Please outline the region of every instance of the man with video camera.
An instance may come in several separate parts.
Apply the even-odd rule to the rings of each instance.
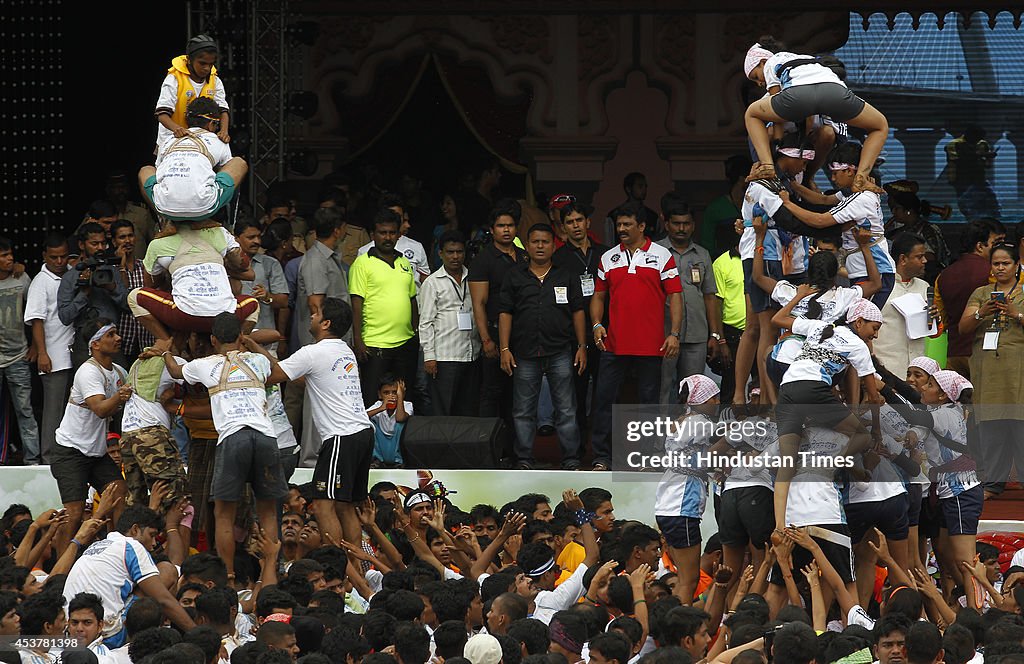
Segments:
[[[71,349],[72,368],[76,368],[89,359],[88,339],[81,338],[80,330],[88,321],[98,319],[119,320],[121,313],[127,311],[127,290],[120,271],[121,257],[116,253],[108,249],[107,235],[101,225],[91,222],[80,227],[77,235],[81,258],[74,268],[67,271],[62,277],[58,292],[58,316],[62,323],[74,326],[75,334]],[[126,362],[122,356],[114,360],[123,366]]]

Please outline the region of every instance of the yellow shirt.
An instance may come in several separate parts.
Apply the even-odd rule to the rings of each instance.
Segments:
[[[363,297],[361,334],[363,343],[370,348],[392,348],[400,346],[413,337],[412,316],[412,300],[416,295],[416,284],[413,270],[409,261],[400,254],[396,256],[394,266],[371,254],[377,252],[371,248],[371,252],[357,257],[350,268],[348,284],[350,295]]]
[[[579,565],[582,563],[586,556],[584,547],[574,542],[569,542],[563,549],[556,561],[561,569],[561,573],[555,584],[557,586],[569,578]]]

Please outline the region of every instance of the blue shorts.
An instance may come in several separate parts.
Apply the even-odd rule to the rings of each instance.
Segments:
[[[227,172],[218,172],[215,176],[214,186],[218,190],[216,203],[212,209],[199,215],[184,217],[169,215],[163,215],[173,221],[198,221],[207,219],[233,199],[236,188],[233,178]],[[145,182],[143,186],[150,201],[153,201],[153,191],[157,182],[155,175],[151,175]]]
[[[744,290],[749,296],[753,313],[760,313],[771,308],[781,308],[771,300],[770,293],[766,293],[754,282],[752,277],[753,259],[744,259],[742,263],[744,275]],[[764,260],[767,274],[777,281],[783,279],[782,262],[777,260]]]
[[[984,501],[984,491],[981,484],[956,496],[939,500],[939,512],[940,526],[947,529],[949,535],[976,535]]]
[[[656,516],[656,522],[664,537],[667,545],[674,548],[687,548],[701,545],[700,519],[682,516]]]
[[[871,528],[877,527],[889,541],[895,541],[906,540],[909,532],[908,494],[903,493],[881,501],[858,503],[852,503],[844,505],[848,525],[850,529],[851,540],[854,544],[859,543]]]

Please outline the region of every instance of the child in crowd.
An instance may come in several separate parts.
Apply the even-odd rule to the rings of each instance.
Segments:
[[[375,440],[371,467],[379,468],[383,464],[400,466],[403,462],[400,446],[400,441],[405,423],[413,413],[413,404],[405,399],[405,383],[389,374],[382,377],[378,391],[378,400],[366,410],[373,426]]]

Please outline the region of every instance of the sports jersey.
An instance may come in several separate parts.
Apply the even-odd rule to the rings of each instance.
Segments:
[[[932,466],[942,465],[959,458],[963,454],[941,445],[935,435],[936,432],[964,446],[967,442],[967,424],[960,404],[946,404],[938,407],[932,406],[929,410],[933,418],[933,430],[924,430],[920,427],[914,427],[919,439],[923,439],[924,447]],[[937,495],[939,499],[954,497],[980,484],[976,471],[972,470],[937,473]]]
[[[220,192],[215,183],[216,171],[232,158],[230,147],[221,141],[218,135],[193,126],[189,131],[193,138],[178,138],[171,136],[160,143],[156,160],[156,182],[153,188],[153,204],[163,214],[178,217],[198,217],[216,209]]]
[[[853,221],[859,227],[869,229],[873,236],[870,251],[880,274],[895,273],[895,266],[889,252],[888,244],[884,234],[884,224],[879,197],[875,192],[861,191],[848,196],[838,191],[836,195],[842,200],[829,212],[838,225]],[[849,253],[846,259],[846,268],[851,279],[867,276],[866,265],[859,246],[854,238],[853,229],[842,232],[843,250]]]
[[[903,481],[901,472],[892,461],[884,457],[880,457],[879,462],[875,468],[871,470],[871,477],[866,481],[852,481],[844,497],[844,504],[854,504],[874,502],[880,502],[907,492]],[[903,453],[903,446],[892,437],[883,434],[881,444],[890,454],[897,455]]]
[[[749,467],[741,465],[731,469],[725,480],[723,492],[738,488],[756,487],[760,486],[771,489],[773,485],[768,468],[764,467]],[[745,422],[753,424],[756,432],[760,423],[764,425],[764,435],[756,434],[739,441],[734,441],[728,438],[728,442],[737,447],[745,444],[758,452],[763,453],[768,446],[778,440],[778,427],[774,421],[761,418],[748,418]]]
[[[785,70],[781,69],[786,63],[796,60],[815,60],[815,56],[795,54],[788,52],[779,52],[766,60],[763,69],[766,88],[779,87],[783,89],[795,86],[822,83],[835,83],[846,86],[831,69],[821,64],[815,62],[796,66]]]
[[[796,462],[797,471],[790,485],[787,502],[786,523],[797,526],[846,524],[846,517],[842,507],[840,486],[833,480],[834,468],[829,466],[813,467],[808,463],[803,463],[798,455]],[[849,439],[844,435],[825,428],[809,426],[805,429],[799,452],[812,452],[817,458],[840,455],[846,447]],[[779,447],[776,441],[765,449],[765,455],[779,455]]]
[[[679,455],[676,467],[667,469],[663,474],[656,491],[654,515],[659,516],[702,518],[708,493],[707,464],[702,464],[697,455],[707,453],[713,443],[714,423],[705,415],[697,413],[684,419],[679,434],[667,437],[665,444],[665,452]]]
[[[133,592],[140,582],[159,574],[150,554],[141,543],[118,532],[110,532],[105,539],[95,542],[86,549],[74,564],[67,577],[63,592],[65,600],[69,602],[80,592],[95,593],[103,602],[104,618],[101,632],[108,647],[117,648],[123,643],[125,636],[123,632],[123,614],[130,604]]]
[[[853,367],[859,377],[875,374],[869,349],[862,339],[847,326],[835,326],[833,335],[824,341],[820,340],[821,333],[829,324],[816,320],[796,319],[793,324],[793,332],[806,338],[800,354],[790,365],[782,381],[783,385],[798,381],[820,381],[832,386],[833,378],[849,365]]]
[[[210,396],[212,415],[218,434],[218,445],[230,435],[247,426],[271,438],[275,437],[275,429],[268,416],[266,390],[263,385],[223,389]],[[193,360],[182,366],[184,380],[193,384],[202,384],[209,388],[219,388],[225,364],[229,359],[223,354]],[[241,352],[233,356],[235,361],[228,367],[227,384],[252,381],[248,373],[239,363],[243,362],[256,377],[258,382],[265,381],[270,373],[270,363],[263,355],[246,352]]]
[[[898,440],[903,440],[910,429],[910,425],[897,410],[888,404],[884,404],[879,407],[880,422],[883,435]],[[922,463],[922,471],[915,476],[905,479],[909,484],[930,485],[927,474],[930,465],[927,460]]]
[[[81,365],[75,373],[69,397],[61,422],[55,432],[55,440],[58,445],[76,449],[86,456],[98,458],[107,454],[106,438],[107,434],[107,420],[96,415],[84,404],[90,396],[101,396],[105,399],[111,398],[124,383],[126,378],[126,371],[115,363],[109,371],[93,360]]]
[[[595,287],[597,291],[608,292],[607,307],[609,318],[605,347],[609,352],[619,355],[644,356],[660,356],[665,336],[665,301],[668,294],[681,293],[682,288],[675,262],[669,250],[648,240],[631,255],[621,243],[609,250],[601,257]]]
[[[781,261],[783,274],[790,275],[806,272],[807,256],[807,241],[803,236],[795,235],[776,227],[772,217],[782,205],[781,198],[758,182],[753,182],[748,185],[741,210],[744,221],[750,221],[756,216],[762,216],[768,227],[764,240],[764,260]],[[756,245],[756,235],[752,227],[745,225],[739,245],[741,259],[752,259]]]
[[[844,315],[850,304],[858,299],[863,298],[863,291],[860,286],[846,287],[835,286],[816,300],[821,307],[821,315],[816,320],[826,323],[834,322]],[[792,334],[780,340],[771,350],[771,357],[781,363],[787,365],[793,362],[800,353],[805,339],[802,335]],[[779,280],[771,295],[772,299],[785,307],[796,295],[797,287],[785,280]],[[794,317],[801,318],[806,316],[809,302],[813,296],[807,296],[796,305],[792,311]]]

